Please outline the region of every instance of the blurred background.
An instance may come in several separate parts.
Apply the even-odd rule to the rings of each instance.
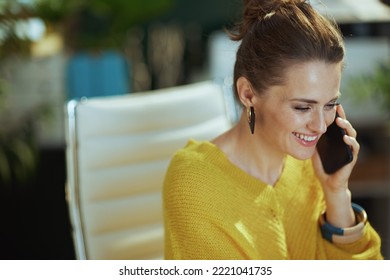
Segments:
[[[66,101],[83,97],[121,95],[211,80],[230,88],[236,45],[228,40],[223,29],[232,26],[242,10],[240,0],[43,0],[0,0],[0,259],[75,259],[65,194],[66,181],[64,111]],[[351,121],[359,132],[359,141],[362,147],[359,161],[352,176],[351,187],[355,201],[365,207],[372,223],[383,238],[383,254],[390,259],[390,154],[389,150],[390,128],[390,15],[389,0],[324,0],[315,5],[321,12],[334,17],[345,37],[347,49],[346,64],[342,86],[342,102]]]

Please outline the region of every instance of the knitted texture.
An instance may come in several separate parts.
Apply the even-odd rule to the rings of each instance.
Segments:
[[[165,178],[163,195],[165,228],[165,259],[270,259],[382,259],[380,251],[380,237],[367,222],[364,236],[354,244],[340,245],[332,244],[322,238],[318,220],[325,207],[322,189],[319,182],[316,178],[310,160],[302,161],[290,157],[286,157],[282,174],[275,186],[268,185],[241,170],[229,161],[223,152],[210,142],[199,142],[191,140],[184,149],[177,152],[171,162]]]

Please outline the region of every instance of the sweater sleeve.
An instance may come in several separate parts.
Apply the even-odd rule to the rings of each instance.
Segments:
[[[381,252],[381,240],[378,234],[368,221],[364,229],[364,235],[360,239],[355,242],[348,244],[338,244],[332,243],[322,237],[320,227],[318,222],[318,240],[320,240],[318,246],[318,254],[317,258],[321,259],[344,260],[368,260],[372,259],[376,260],[383,259]],[[316,179],[319,188],[322,193],[322,189],[318,180]],[[321,203],[325,206],[325,201]],[[322,194],[322,200],[324,199]]]
[[[381,252],[381,240],[379,236],[369,223],[367,223],[364,230],[365,230],[363,237],[357,241],[349,244],[334,244],[320,237],[321,242],[320,246],[323,253],[318,256],[321,259],[357,260],[379,260],[383,259]]]
[[[364,235],[360,239],[355,242],[348,244],[338,244],[332,243],[322,237],[319,222],[317,223],[317,250],[316,259],[349,260],[357,259],[355,260],[383,259],[381,252],[381,240],[378,234],[368,221],[366,225],[365,224]],[[315,189],[319,195],[311,198],[320,202],[315,203],[316,207],[313,211],[313,219],[317,219],[319,221],[319,217],[326,208],[323,191],[321,184],[315,174],[311,161],[307,161],[304,168],[305,180],[309,180],[305,184],[309,185],[311,189]],[[369,212],[368,217],[369,219]]]
[[[209,221],[203,220],[200,216],[196,218],[192,216],[188,217],[188,209],[175,208],[178,210],[182,210],[180,213],[168,211],[167,215],[168,223],[165,239],[165,259],[184,260],[208,260],[218,260],[231,259],[238,260],[247,259],[244,254],[231,238],[217,226]],[[184,223],[184,219],[190,219],[190,223]],[[174,219],[171,215],[175,215]]]
[[[198,171],[198,168],[190,168],[193,162],[180,160],[180,156],[175,156],[172,161],[165,178],[163,198],[164,204],[165,242],[165,259],[189,259],[193,260],[200,259],[246,259],[245,254],[229,235],[219,224],[219,220],[223,219],[223,215],[218,214],[212,202],[213,198],[213,194],[205,190],[210,183],[208,178]]]

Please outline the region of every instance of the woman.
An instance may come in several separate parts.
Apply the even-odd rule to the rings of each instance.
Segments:
[[[173,157],[164,184],[164,203],[166,236],[165,257],[169,259],[381,259],[380,238],[366,220],[364,209],[351,202],[351,193],[348,187],[349,177],[358,157],[359,145],[356,139],[356,131],[347,120],[343,108],[338,103],[341,73],[343,68],[344,46],[339,30],[312,8],[308,2],[303,0],[245,0],[243,18],[236,31],[230,34],[233,40],[241,41],[237,54],[234,72],[235,94],[244,108],[241,118],[233,128],[210,142],[191,141]],[[335,119],[336,111],[340,117],[336,118],[336,124],[347,132],[343,140],[353,150],[353,161],[332,174],[325,173],[316,148],[316,143]]]

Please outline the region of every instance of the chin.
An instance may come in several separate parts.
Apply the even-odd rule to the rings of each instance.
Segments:
[[[315,150],[314,148],[313,150],[309,151],[299,152],[290,153],[288,154],[296,159],[301,160],[306,160],[311,159],[314,154]]]

